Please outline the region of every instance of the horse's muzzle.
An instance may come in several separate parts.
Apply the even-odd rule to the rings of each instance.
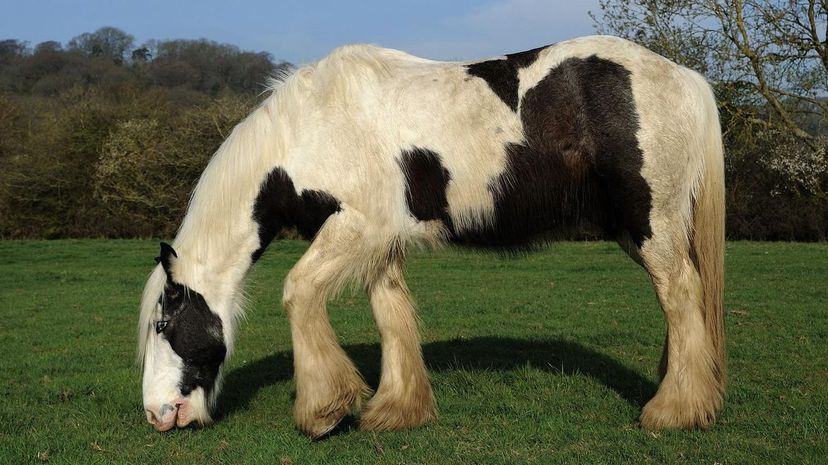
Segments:
[[[152,407],[145,410],[148,422],[159,432],[163,432],[171,429],[175,426],[180,427],[185,427],[193,421],[192,415],[189,414],[189,404],[186,399],[180,399],[173,404],[163,404],[159,407]]]

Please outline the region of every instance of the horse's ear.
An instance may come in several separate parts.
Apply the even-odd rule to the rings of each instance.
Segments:
[[[177,258],[177,254],[171,245],[161,241],[160,246],[160,256],[155,258],[156,262],[161,264],[169,279],[172,279],[171,272],[171,267],[173,260]]]

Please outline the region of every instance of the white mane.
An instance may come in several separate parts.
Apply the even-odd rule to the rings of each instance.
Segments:
[[[203,294],[223,322],[228,355],[232,349],[234,328],[238,319],[243,317],[246,298],[240,283],[250,264],[250,255],[258,246],[257,226],[252,220],[251,209],[260,185],[270,166],[282,159],[285,149],[285,140],[277,134],[281,128],[276,116],[284,106],[280,102],[289,91],[291,79],[297,71],[290,68],[281,70],[269,79],[267,86],[270,95],[236,127],[211,158],[192,193],[186,215],[177,233],[173,246],[179,256],[174,269],[174,276],[177,281]],[[159,317],[157,303],[163,291],[167,276],[159,264],[151,273],[145,285],[140,305],[137,358],[139,365],[143,364],[154,321]]]

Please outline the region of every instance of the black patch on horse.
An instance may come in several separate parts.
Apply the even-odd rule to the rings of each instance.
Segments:
[[[207,395],[212,390],[220,367],[224,360],[227,350],[224,342],[222,320],[210,310],[202,295],[168,278],[162,300],[162,321],[166,322],[160,334],[168,341],[175,352],[184,362],[183,375],[179,387],[182,394],[186,396],[198,387],[202,387]]]
[[[490,60],[467,65],[468,74],[484,79],[495,94],[516,113],[518,105],[518,89],[519,85],[518,70],[529,66],[536,60],[539,52],[547,47],[542,47],[531,50],[507,55],[505,59]]]
[[[402,152],[399,163],[406,180],[406,201],[411,214],[420,221],[439,220],[450,227],[451,222],[448,212],[448,204],[446,190],[451,175],[443,166],[438,154],[430,150],[419,148]]]
[[[268,174],[262,185],[255,201],[253,218],[259,226],[258,230],[260,243],[260,247],[253,254],[253,261],[258,260],[274,237],[285,228],[295,227],[303,238],[312,239],[316,234],[329,216],[340,211],[340,202],[329,194],[322,191],[312,190],[303,190],[300,195],[295,190],[293,182],[284,170],[280,168],[276,168]]]
[[[649,219],[652,198],[650,187],[641,175],[643,156],[636,137],[639,126],[632,91],[629,71],[617,63],[593,56],[584,59],[570,58],[550,70],[546,77],[524,95],[520,115],[525,135],[525,143],[507,145],[507,169],[490,185],[495,201],[495,222],[492,228],[476,231],[461,231],[455,239],[460,242],[518,249],[539,236],[555,236],[585,224],[596,224],[613,236],[627,232],[638,246],[652,235]]]

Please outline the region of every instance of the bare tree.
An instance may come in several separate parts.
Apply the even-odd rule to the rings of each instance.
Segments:
[[[102,56],[111,58],[117,63],[123,63],[134,44],[134,37],[117,28],[111,27],[103,27],[92,33],[84,33],[71,39],[67,45],[68,49],[82,52],[90,56]]]
[[[599,31],[622,36],[641,43],[666,56],[701,72],[716,83],[722,98],[723,110],[741,122],[789,134],[814,146],[813,138],[826,133],[828,105],[828,0],[599,0],[600,12],[592,15]]]

